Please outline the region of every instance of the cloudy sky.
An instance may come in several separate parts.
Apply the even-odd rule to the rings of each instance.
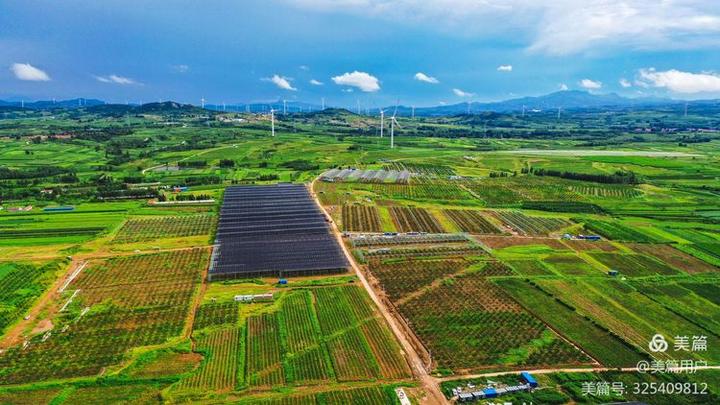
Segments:
[[[0,99],[98,98],[112,102],[174,100],[199,104],[202,96],[211,103],[260,102],[284,98],[318,103],[324,97],[329,105],[354,105],[359,101],[369,107],[396,103],[421,106],[468,101],[488,101],[574,89],[631,96],[662,96],[691,99],[720,97],[720,2],[713,0],[584,0],[546,0],[542,2],[513,0],[245,0],[241,1],[135,0],[25,0],[0,3]]]

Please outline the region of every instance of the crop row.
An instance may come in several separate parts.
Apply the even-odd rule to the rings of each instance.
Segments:
[[[423,247],[401,248],[386,248],[374,250],[370,250],[363,252],[363,256],[370,257],[397,258],[416,258],[442,256],[445,257],[480,256],[486,255],[486,252],[478,244],[464,243],[462,244],[452,244],[438,245]]]
[[[289,384],[318,384],[329,381],[364,381],[379,378],[398,379],[410,376],[408,367],[391,333],[380,320],[363,290],[355,286],[318,288],[313,290],[298,290],[285,293],[276,312],[254,315],[248,318],[247,339],[245,356],[247,360],[247,381],[251,386],[268,388]]]
[[[592,197],[605,198],[622,199],[633,198],[642,195],[642,192],[630,186],[620,185],[622,186],[615,186],[605,185],[601,186],[589,185],[578,185],[576,186],[570,186],[570,190],[579,194]]]
[[[612,221],[614,222],[598,220],[585,220],[585,227],[591,231],[601,235],[606,238],[618,241],[625,241],[645,243],[649,243],[660,242],[655,238],[631,227]]]
[[[160,238],[179,237],[202,235],[206,235],[210,233],[214,226],[215,222],[215,217],[210,215],[191,215],[187,216],[170,216],[154,218],[145,218],[131,219],[126,222],[118,232],[113,241],[115,243],[126,243],[152,240]]]
[[[401,232],[417,232],[440,233],[444,232],[443,228],[434,216],[427,210],[420,208],[396,207],[391,207],[389,208],[391,216],[397,228]]]
[[[406,170],[412,173],[425,176],[435,176],[440,177],[447,176],[451,176],[455,174],[454,170],[451,166],[434,164],[429,164],[405,162],[397,161],[399,162],[392,162],[384,167],[388,170],[400,170],[398,171]]]
[[[400,312],[430,352],[438,367],[455,370],[478,369],[500,365],[514,365],[529,364],[531,352],[506,359],[507,354],[528,346],[533,341],[540,342],[541,336],[550,336],[553,342],[557,339],[542,322],[527,312],[492,282],[486,280],[482,273],[471,273],[466,275],[458,276],[398,305]],[[578,364],[586,360],[582,353],[565,347],[566,343],[561,342],[541,348],[552,351],[545,356],[549,364]]]
[[[234,325],[237,323],[239,316],[239,310],[237,302],[223,302],[221,303],[209,303],[199,306],[196,312],[194,321],[193,330],[199,330],[204,328],[225,325]]]
[[[94,236],[104,231],[107,228],[101,227],[74,227],[72,228],[47,228],[39,229],[5,230],[0,234],[0,239],[33,238],[59,237],[80,236]]]
[[[352,245],[356,247],[371,246],[381,246],[411,244],[437,244],[461,242],[467,242],[469,238],[461,234],[399,234],[397,235],[355,235],[350,237]]]
[[[523,235],[546,235],[559,230],[572,224],[571,222],[565,219],[559,218],[539,217],[529,216],[517,211],[495,211],[494,215],[510,228]]]
[[[382,230],[380,219],[376,207],[372,206],[354,205],[344,205],[342,208],[342,222],[344,231],[357,232],[381,232]]]
[[[12,347],[0,356],[0,384],[13,384],[58,378],[65,378],[94,375],[104,368],[122,360],[128,350],[135,347],[159,344],[181,334],[187,320],[192,294],[200,280],[200,273],[207,263],[208,253],[204,248],[164,253],[133,256],[133,261],[128,257],[110,259],[90,264],[70,286],[70,290],[79,289],[70,309],[54,320],[55,327],[50,336],[44,339],[40,336],[33,338],[26,348]],[[159,278],[151,278],[153,282],[145,282],[147,273],[161,273]],[[90,305],[90,312],[80,312],[80,308]],[[174,277],[161,277],[164,271]],[[174,278],[182,274],[185,280]],[[160,298],[152,297],[157,293]]]
[[[660,261],[656,260],[644,255],[634,254],[607,253],[605,252],[595,252],[589,254],[595,259],[611,269],[619,271],[622,275],[629,276],[673,275],[678,274],[677,270]]]
[[[249,383],[254,386],[273,386],[282,384],[285,380],[281,360],[281,350],[279,329],[277,319],[277,314],[273,313],[265,313],[258,316],[248,318],[247,369]]]
[[[457,183],[449,181],[434,181],[422,180],[419,182],[414,182],[410,184],[371,184],[366,187],[361,187],[386,198],[393,199],[420,200],[466,200],[472,197],[461,187]]]
[[[410,293],[430,284],[437,279],[457,273],[468,266],[470,263],[463,259],[458,258],[456,259],[420,260],[409,260],[391,263],[387,264],[378,259],[374,259],[369,261],[368,267],[371,273],[378,279],[384,290],[391,300],[395,301]]]
[[[206,360],[198,371],[191,376],[179,382],[178,387],[182,389],[227,390],[234,388],[236,384],[239,354],[242,350],[243,330],[233,327],[210,332],[197,338],[195,350],[205,353]]]
[[[2,308],[0,311],[0,334],[8,326],[16,321],[32,304],[35,299],[43,293],[51,281],[49,277],[57,267],[56,263],[51,263],[41,266],[37,266],[29,264],[11,264],[0,265],[0,303],[2,303]]]
[[[479,211],[469,210],[443,210],[443,213],[447,216],[464,232],[486,234],[499,234],[503,232],[493,223],[484,216]]]

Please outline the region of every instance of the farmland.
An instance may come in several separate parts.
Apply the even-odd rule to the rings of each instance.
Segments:
[[[494,234],[501,233],[497,226],[479,212],[467,210],[445,210],[444,214],[448,216],[463,232],[477,233],[482,234]]]
[[[400,232],[416,232],[439,233],[443,233],[443,228],[432,214],[426,210],[421,208],[397,207],[390,207],[390,214],[396,226]]]
[[[78,292],[76,296],[68,292],[67,297],[75,296],[66,312],[62,312],[55,321],[59,323],[56,333],[38,336],[23,348],[12,348],[0,358],[3,369],[0,381],[14,384],[52,378],[65,378],[92,375],[121,360],[126,351],[134,347],[161,344],[174,337],[180,336],[185,326],[191,298],[201,280],[201,272],[208,258],[208,252],[205,248],[164,253],[113,258],[92,264],[68,286]],[[154,292],[147,289],[148,283],[154,283]],[[105,339],[97,339],[104,334]]]
[[[214,222],[213,217],[206,215],[190,215],[192,216],[131,219],[124,224],[115,237],[113,243],[124,243],[151,240],[162,238],[182,237],[186,236],[209,235],[214,226]]]
[[[342,206],[342,222],[344,230],[354,232],[381,232],[382,228],[376,207],[351,205],[351,206]]]
[[[490,116],[397,119],[404,125],[395,151],[367,134],[375,119],[334,109],[317,115],[295,113],[277,117],[277,138],[267,138],[268,122],[262,114],[239,115],[246,123],[200,122],[189,116],[172,117],[188,127],[160,127],[151,118],[130,116],[127,121],[103,115],[83,115],[83,121],[114,135],[96,140],[61,112],[52,124],[75,128],[82,136],[60,139],[1,138],[0,163],[33,179],[2,179],[3,208],[0,214],[0,322],[4,332],[0,362],[0,402],[27,398],[37,403],[97,402],[103,399],[131,402],[334,403],[390,403],[396,400],[395,387],[402,386],[419,404],[436,383],[470,374],[524,370],[631,367],[641,360],[681,358],[648,353],[648,340],[660,332],[672,343],[678,334],[708,336],[708,350],[688,355],[713,366],[718,364],[720,231],[717,201],[718,139],[678,146],[678,135],[566,135],[572,130],[604,131],[608,126],[578,113],[563,120],[524,122],[504,115],[515,127],[494,127]],[[541,375],[540,382],[551,386],[518,399],[576,401],[579,377],[633,380],[635,373],[574,373]],[[0,120],[1,135],[42,132],[35,118]],[[473,119],[507,135],[523,129],[523,138],[475,137]],[[33,156],[44,156],[54,167],[47,176],[38,174]],[[621,143],[627,155],[613,157],[606,145],[586,146],[610,140]],[[596,180],[616,179],[616,172],[635,172],[634,183],[604,183]],[[544,136],[547,122],[563,126],[561,139]],[[335,170],[348,175],[336,181],[323,181],[320,175]],[[233,275],[207,279],[208,271],[224,269]],[[349,273],[346,260],[354,260],[360,273]],[[435,136],[461,130],[467,137]],[[272,298],[242,300],[258,294],[272,294]],[[346,258],[335,237],[352,253]],[[54,207],[73,207],[66,211],[43,211]]]

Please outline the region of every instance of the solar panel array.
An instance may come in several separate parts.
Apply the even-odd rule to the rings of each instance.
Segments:
[[[348,264],[339,245],[331,233],[324,215],[312,199],[305,185],[279,184],[266,186],[235,186],[227,188],[221,210],[209,279],[246,278],[268,276],[292,276],[334,273],[347,271]]]

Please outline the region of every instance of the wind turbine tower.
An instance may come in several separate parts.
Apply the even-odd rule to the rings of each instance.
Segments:
[[[201,96],[201,108],[204,109],[205,107],[205,101],[206,101],[203,96],[202,98]]]
[[[561,116],[562,107],[558,107],[557,118],[559,120]]]
[[[415,117],[415,107],[413,104],[412,109],[412,113],[411,115],[413,120]]]
[[[274,115],[275,111],[274,108],[271,107],[270,111],[271,115],[271,131],[272,137],[275,137],[275,122]]]
[[[687,118],[688,114],[688,103],[686,100],[684,110],[684,117]]]
[[[522,107],[522,116],[524,119],[526,111],[526,107],[524,104]]]
[[[285,100],[283,100],[283,115],[287,115],[287,101]]]
[[[322,110],[325,110],[325,99],[323,96],[321,99],[321,106]]]
[[[390,148],[393,149],[394,147],[394,131],[395,125],[399,125],[397,122],[396,118],[397,110],[397,104],[396,107],[392,117],[391,118],[391,125]]]
[[[380,112],[381,123],[380,124],[380,138],[384,137],[383,136],[384,130],[384,114],[385,114],[384,110],[381,109]]]

